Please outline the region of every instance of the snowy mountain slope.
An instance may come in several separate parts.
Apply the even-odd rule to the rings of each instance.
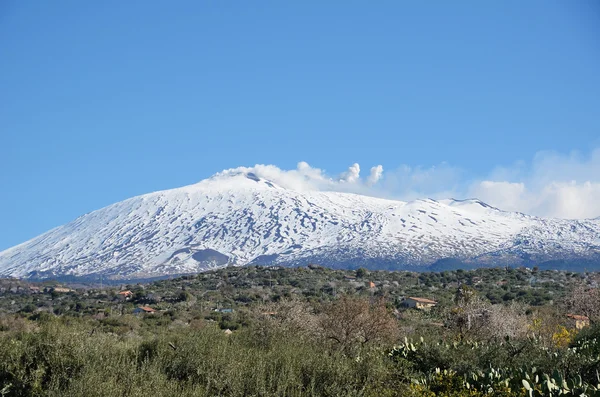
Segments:
[[[303,192],[286,189],[251,173],[234,170],[222,173],[194,185],[135,197],[92,212],[29,241],[0,253],[0,275],[17,277],[71,275],[81,276],[102,274],[115,277],[131,278],[195,272],[218,266],[275,263],[291,265],[315,262],[327,265],[352,267],[365,265],[375,268],[400,268],[429,265],[440,259],[449,258],[488,264],[520,264],[559,259],[600,261],[600,219],[577,221],[538,218],[499,210],[476,200],[422,200],[403,202],[337,192]]]

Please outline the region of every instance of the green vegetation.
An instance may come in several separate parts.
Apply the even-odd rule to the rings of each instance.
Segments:
[[[51,281],[39,284],[16,280],[0,280],[0,396],[469,396],[599,395],[600,342],[598,274],[518,269],[485,269],[431,273],[332,270],[314,265],[304,268],[247,267],[231,268],[150,283],[103,288],[80,285],[61,286]],[[439,303],[428,310],[407,309],[402,303],[408,295],[432,299]],[[578,330],[568,313],[588,316],[590,325]],[[155,309],[133,314],[141,306]]]

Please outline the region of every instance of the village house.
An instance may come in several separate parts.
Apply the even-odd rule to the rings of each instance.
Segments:
[[[72,291],[71,289],[63,287],[54,287],[53,290],[54,292],[63,293],[67,293]]]
[[[437,305],[437,302],[429,299],[417,297],[409,297],[404,299],[403,304],[406,306],[410,308],[423,309],[428,309]]]
[[[573,324],[574,324],[575,328],[579,330],[585,327],[590,325],[590,321],[588,317],[583,315],[569,314],[565,316],[570,319]]]
[[[146,306],[142,306],[142,307],[135,308],[133,311],[133,314],[151,314],[156,312],[156,310],[152,308]]]

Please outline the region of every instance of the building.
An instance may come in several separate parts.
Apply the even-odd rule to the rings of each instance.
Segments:
[[[63,287],[54,287],[53,290],[54,292],[63,293],[67,293],[72,291],[71,289]]]
[[[437,302],[429,299],[417,297],[409,297],[404,299],[403,304],[408,307],[420,309],[428,309],[437,305]]]
[[[570,314],[566,314],[567,318],[569,318],[574,325],[577,330],[578,328],[578,330],[590,325],[590,322],[588,317],[583,315]]]
[[[136,308],[133,310],[133,314],[151,314],[156,312],[156,310],[150,307],[144,306]]]

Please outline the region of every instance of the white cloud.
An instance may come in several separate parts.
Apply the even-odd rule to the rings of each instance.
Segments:
[[[471,186],[469,196],[477,198],[492,205],[496,205],[507,211],[519,211],[526,212],[523,206],[523,201],[526,190],[524,184],[519,182],[493,181],[485,180]]]
[[[553,152],[539,152],[530,163],[521,161],[511,166],[498,167],[477,180],[467,180],[465,170],[444,163],[429,167],[414,167],[403,165],[384,174],[382,165],[373,166],[366,180],[360,178],[360,164],[351,164],[347,171],[337,176],[331,176],[321,169],[312,167],[307,162],[299,162],[295,170],[284,170],[272,165],[259,165],[249,168],[240,168],[223,172],[234,172],[238,171],[253,172],[260,177],[271,180],[284,187],[296,190],[340,191],[408,201],[423,198],[443,199],[448,198],[477,198],[501,209],[541,216],[580,219],[600,216],[600,148],[586,157],[576,153],[565,155]]]
[[[573,182],[552,182],[543,189],[538,205],[539,212],[551,216],[571,218],[590,218],[600,215],[600,183],[596,182],[586,181],[582,183]]]
[[[596,149],[587,157],[575,152],[565,155],[554,152],[540,152],[534,156],[533,161],[528,165],[522,162],[518,163],[511,167],[500,167],[494,170],[487,179],[472,184],[468,190],[469,194],[499,208],[511,211],[519,211],[534,215],[551,217],[579,219],[596,217],[600,216],[600,149]]]
[[[423,198],[441,199],[451,197],[459,197],[462,195],[460,186],[462,182],[463,171],[446,163],[442,163],[438,165],[426,168],[422,167],[411,167],[407,165],[403,165],[392,171],[388,172],[380,184],[380,188],[377,193],[380,196],[399,199],[408,201]]]
[[[527,189],[525,183],[514,183],[503,181],[482,181],[470,188],[471,196],[508,211],[517,211],[540,216],[574,219],[594,218],[600,215],[600,183],[588,181],[580,183],[576,181],[567,182],[553,181],[536,189]],[[534,181],[529,185],[536,185]]]

